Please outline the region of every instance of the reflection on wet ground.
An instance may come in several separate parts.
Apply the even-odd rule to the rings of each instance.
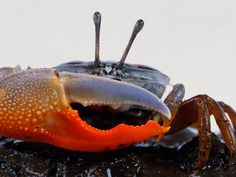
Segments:
[[[175,148],[169,148],[159,145],[155,147],[132,147],[125,149],[112,152],[102,153],[83,153],[67,151],[43,144],[14,141],[4,138],[0,138],[0,176],[63,176],[70,177],[75,176],[82,177],[86,176],[90,177],[94,176],[103,177],[113,177],[117,176],[132,177],[136,176],[141,177],[146,176],[150,177],[159,176],[165,177],[194,176],[235,176],[236,168],[235,164],[228,165],[229,159],[228,153],[224,145],[219,140],[217,136],[213,136],[213,149],[211,153],[209,161],[203,169],[199,170],[194,170],[195,161],[198,151],[198,138],[195,138],[178,150]]]

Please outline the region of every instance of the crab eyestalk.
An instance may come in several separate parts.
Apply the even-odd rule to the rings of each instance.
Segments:
[[[94,65],[97,66],[101,63],[99,55],[100,43],[100,34],[101,18],[101,14],[99,12],[95,12],[93,18],[95,26],[95,58]]]
[[[120,70],[123,67],[125,60],[134,41],[137,35],[142,29],[144,25],[144,21],[141,19],[139,19],[136,23],[135,25],[129,41],[127,46],[122,56],[120,61],[118,62],[117,66]]]

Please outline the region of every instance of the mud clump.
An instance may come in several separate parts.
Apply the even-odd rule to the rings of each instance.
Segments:
[[[230,159],[227,149],[217,136],[213,135],[212,142],[212,150],[207,164],[201,169],[197,170],[194,168],[196,159],[198,154],[198,137],[187,143],[180,149],[174,148],[169,148],[161,146],[139,147],[132,147],[111,152],[101,153],[84,153],[68,151],[50,146],[45,144],[25,142],[21,142],[5,138],[4,137],[0,138],[0,176],[4,177],[19,176],[35,177],[48,176],[85,177],[89,176],[108,177],[114,177],[118,176],[131,177],[135,176],[140,177],[146,176],[150,177],[159,176],[168,176],[173,177],[186,176],[234,176],[236,172],[235,160]]]

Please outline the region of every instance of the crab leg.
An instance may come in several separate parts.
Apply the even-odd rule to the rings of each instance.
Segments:
[[[159,118],[163,121],[163,125],[165,126],[169,126],[171,125],[173,120],[174,120],[177,113],[180,107],[185,93],[185,89],[183,84],[176,84],[172,86],[174,87],[173,88],[164,101],[164,102],[167,106],[169,109],[171,113],[171,119],[169,119],[162,115],[158,115],[157,119],[159,119]],[[157,143],[163,138],[164,134],[163,135],[158,137],[155,143]],[[173,132],[171,127],[169,132],[167,133],[169,133]]]
[[[225,112],[227,113],[230,118],[231,121],[234,127],[235,130],[236,128],[236,113],[232,107],[231,107],[227,104],[221,101],[222,102],[218,102],[218,103],[224,111]]]
[[[6,76],[0,80],[0,134],[10,137],[39,142],[43,142],[67,149],[83,151],[101,151],[117,149],[121,146],[124,147],[136,143],[167,132],[169,128],[160,126],[155,120],[149,120],[145,125],[139,126],[132,126],[121,124],[109,130],[100,130],[88,125],[85,121],[80,118],[79,113],[69,105],[75,102],[85,106],[94,105],[109,105],[115,109],[119,109],[124,110],[128,107],[137,106],[145,106],[147,109],[162,113],[165,117],[170,117],[169,109],[165,105],[160,99],[146,90],[130,84],[126,84],[121,82],[89,75],[67,73],[65,72],[59,73],[53,69],[30,69],[28,70],[19,72]]]
[[[209,110],[214,116],[219,127],[225,140],[226,146],[227,146],[229,150],[231,155],[235,155],[236,151],[236,141],[234,133],[233,128],[230,123],[229,119],[227,117],[224,113],[222,108],[221,108],[219,104],[209,97],[207,97],[207,103]]]
[[[208,158],[210,153],[211,147],[211,128],[210,117],[208,109],[206,104],[207,103],[202,100],[198,100],[197,102],[198,108],[198,117],[199,124],[198,128],[199,136],[199,153],[196,166],[199,167],[203,166]]]
[[[220,105],[207,95],[198,95],[188,100],[183,101],[179,107],[175,118],[171,122],[171,128],[169,132],[171,134],[185,128],[193,123],[197,123],[197,127],[199,134],[199,150],[200,150],[197,162],[197,167],[202,167],[208,159],[209,154],[211,146],[211,138],[210,119],[210,115],[213,115],[221,131],[227,147],[229,150],[231,155],[234,155],[236,151],[236,144],[235,137],[232,126],[231,126],[227,117],[224,113],[227,107],[223,105],[223,110]],[[232,119],[234,116],[229,117]]]
[[[171,118],[170,120],[168,119],[162,119],[165,120],[164,123],[165,125],[170,126],[170,125],[172,121],[175,117],[181,104],[184,97],[185,91],[184,85],[182,84],[175,84],[173,87],[172,91],[170,92],[164,101],[164,102],[170,110],[171,114]]]

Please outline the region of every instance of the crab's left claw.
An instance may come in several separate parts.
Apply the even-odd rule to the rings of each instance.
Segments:
[[[155,120],[150,120],[142,126],[135,126],[127,125],[122,123],[108,130],[101,130],[93,127],[85,122],[80,116],[80,112],[72,109],[71,104],[76,103],[82,104],[84,107],[94,105],[102,105],[109,106],[115,109],[125,109],[133,106],[144,107],[149,110],[160,113],[167,117],[171,117],[169,110],[161,100],[149,92],[136,86],[108,79],[87,75],[67,73],[59,73],[52,69],[25,70],[0,79],[0,134],[26,140],[43,142],[67,149],[83,151],[102,151],[115,149],[133,144],[150,138],[154,136],[165,134],[169,128],[161,126]]]

